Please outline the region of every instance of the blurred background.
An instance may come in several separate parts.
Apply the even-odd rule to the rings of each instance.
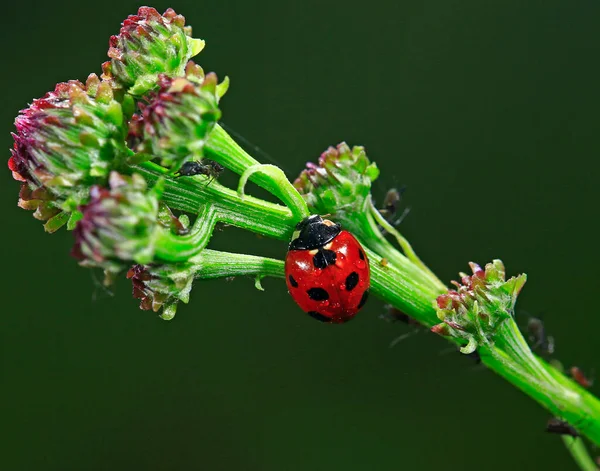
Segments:
[[[449,344],[429,333],[419,333],[389,349],[390,342],[409,328],[381,321],[382,303],[373,297],[355,321],[341,326],[323,325],[300,313],[280,280],[264,280],[265,293],[254,290],[252,279],[196,283],[189,306],[182,306],[171,323],[139,309],[124,278],[109,292],[99,286],[100,276],[79,266],[68,256],[73,237],[64,230],[48,236],[32,215],[16,207],[19,186],[5,169],[1,179],[3,281],[0,336],[0,467],[4,470],[366,470],[565,470],[576,469],[558,437],[544,433],[548,413],[507,383],[448,348]],[[343,141],[364,147],[383,172],[373,191],[379,203],[390,186],[406,185],[405,202],[412,210],[400,228],[421,256],[444,281],[452,279],[472,261],[482,263],[502,258],[510,275],[526,272],[530,277],[517,306],[520,325],[531,315],[542,317],[557,343],[557,356],[565,365],[597,370],[599,317],[597,313],[600,256],[597,247],[599,154],[598,123],[600,69],[598,64],[600,4],[590,1],[379,1],[360,2],[200,1],[176,0],[151,4],[161,11],[173,6],[208,44],[197,60],[207,70],[231,77],[231,89],[222,102],[225,123],[270,155],[292,177],[330,145]],[[3,63],[0,147],[8,160],[14,116],[60,81],[85,78],[105,61],[109,37],[140,4],[129,0],[96,2],[22,1],[5,6],[1,37]],[[215,235],[213,247],[283,258],[287,247],[231,228]]]

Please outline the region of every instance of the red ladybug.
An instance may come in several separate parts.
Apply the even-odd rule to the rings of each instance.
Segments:
[[[368,260],[360,244],[354,236],[348,232],[341,230],[341,226],[318,215],[311,215],[299,223],[290,242],[285,264],[285,272],[288,289],[295,302],[312,317],[320,321],[330,323],[343,323],[353,318],[367,301],[370,282],[370,273]]]

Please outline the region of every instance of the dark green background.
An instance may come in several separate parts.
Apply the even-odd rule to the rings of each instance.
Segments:
[[[16,206],[18,187],[6,169],[2,177],[2,302],[0,322],[0,467],[4,470],[436,470],[575,469],[558,437],[544,433],[547,413],[504,381],[448,349],[443,340],[421,332],[389,350],[389,342],[408,329],[378,320],[383,304],[373,298],[355,321],[342,326],[320,325],[300,313],[280,281],[266,280],[264,293],[254,290],[252,280],[198,282],[188,306],[182,306],[171,323],[139,310],[124,279],[110,296],[68,255],[72,239],[69,233],[44,234],[40,223]],[[208,44],[197,60],[207,69],[232,78],[231,89],[222,103],[225,122],[274,158],[292,178],[327,146],[343,141],[364,146],[383,171],[373,191],[378,201],[391,185],[407,184],[406,203],[413,209],[401,229],[440,278],[450,280],[471,261],[482,263],[501,257],[510,275],[525,271],[530,276],[517,307],[542,316],[557,339],[557,355],[565,364],[598,369],[598,221],[599,5],[597,1],[435,1],[301,2],[185,1],[155,3],[161,11],[172,5]],[[1,34],[2,51],[0,145],[8,159],[13,119],[19,109],[60,82],[100,71],[109,37],[139,4],[132,2],[22,2],[4,8]],[[286,247],[229,229],[215,237],[214,247],[283,257]]]

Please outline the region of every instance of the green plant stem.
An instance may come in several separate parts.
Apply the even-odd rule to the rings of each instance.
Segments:
[[[282,170],[272,165],[263,165],[244,151],[222,127],[217,124],[210,134],[204,147],[204,152],[207,157],[218,162],[244,178],[239,182],[242,189],[247,179],[255,183],[280,199],[290,208],[295,217],[296,222],[309,215],[307,205],[286,177]],[[243,198],[243,190],[240,194]]]
[[[342,223],[343,227],[354,234],[366,248],[367,247],[386,261],[382,263],[388,263],[394,266],[400,271],[407,274],[410,279],[419,286],[420,291],[427,294],[426,299],[434,299],[439,295],[446,292],[446,288],[436,277],[432,277],[429,272],[424,270],[398,251],[385,237],[381,232],[373,216],[367,208],[364,212],[357,214],[349,215],[339,214],[336,220]],[[433,313],[435,316],[435,309]]]
[[[532,353],[513,320],[509,319],[501,327],[496,337],[498,343],[481,346],[479,352],[485,365],[530,396],[553,414],[566,420],[596,444],[600,446],[600,402],[594,396]],[[435,303],[437,296],[446,291],[442,283],[418,259],[410,247],[398,240],[408,257],[400,253],[382,234],[378,226],[379,218],[366,207],[364,212],[348,214],[335,213],[344,228],[353,232],[366,247],[371,266],[371,289],[374,294],[429,328],[439,323]],[[207,186],[205,177],[177,178],[166,175],[162,168],[146,161],[136,168],[150,183],[162,176],[165,180],[164,201],[172,208],[196,214],[208,205],[211,209],[210,228],[219,221],[281,240],[288,240],[303,209],[298,204],[294,212],[284,206],[270,203],[248,196],[243,196],[215,182]],[[203,260],[200,278],[208,278],[253,274],[257,276],[284,276],[282,261],[266,262],[260,257],[214,253],[206,249],[200,252]],[[280,178],[266,172],[245,172],[250,168],[258,169],[258,163],[238,147],[221,129],[211,138],[207,155],[281,197],[281,192],[273,188],[273,182]],[[281,199],[288,204],[295,197],[290,193]],[[209,241],[200,237],[203,245]],[[448,339],[458,345],[458,340]]]
[[[385,230],[394,237],[402,249],[406,257],[430,277],[433,284],[442,292],[446,290],[446,287],[432,271],[421,261],[406,238],[401,235],[381,214],[375,207],[373,204],[372,199],[369,199],[369,212],[377,223]]]
[[[158,259],[170,263],[183,262],[194,256],[204,249],[208,243],[218,219],[218,212],[212,204],[207,204],[200,209],[195,222],[189,233],[185,235],[177,235],[162,227],[158,227],[158,234],[155,243],[155,254]]]
[[[251,275],[263,277],[267,276],[279,278],[285,278],[284,269],[284,262],[280,260],[251,255],[225,252],[206,249],[201,252],[196,275],[196,279],[210,279],[234,276],[249,276]]]
[[[309,215],[309,211],[305,201],[299,194],[290,184],[282,170],[273,165],[265,165],[259,164],[248,168],[241,176],[238,187],[238,194],[242,200],[245,196],[244,189],[248,179],[253,175],[257,173],[262,173],[271,177],[276,184],[274,194],[290,208],[296,220],[300,221]]]
[[[600,445],[600,401],[593,395],[578,384],[532,353],[513,319],[508,319],[499,329],[496,344],[480,348],[480,353],[484,364],[512,383],[547,409],[555,416],[567,421],[579,431],[597,445]]]
[[[485,365],[530,396],[553,414],[566,420],[596,445],[600,445],[600,401],[592,394],[532,353],[513,320],[509,319],[501,326],[497,335],[498,343],[479,348],[479,352]],[[416,280],[391,264],[386,266],[381,265],[381,257],[367,249],[371,267],[371,290],[376,296],[405,313],[423,325],[429,328],[439,323],[434,305],[436,297]],[[453,338],[446,338],[452,342],[457,343]]]
[[[582,471],[598,471],[598,467],[594,462],[587,451],[583,441],[579,438],[575,438],[568,436],[562,436],[562,439],[566,447]]]
[[[502,326],[497,338],[503,340],[495,345],[481,346],[479,351],[484,364],[538,402],[556,416],[565,419],[596,444],[600,444],[600,401],[594,396],[541,359],[532,354],[513,320],[509,319]],[[401,271],[390,265],[385,266],[381,264],[381,257],[368,249],[366,250],[371,266],[371,291],[380,298],[428,327],[439,323],[431,296],[418,283]],[[198,270],[198,278],[212,278],[253,274],[261,277],[265,276],[284,277],[284,266],[282,261],[247,255],[218,252],[206,249],[202,253],[202,268]],[[448,339],[457,344],[455,339]]]
[[[164,179],[164,191],[162,199],[170,208],[194,214],[198,214],[207,204],[212,206],[217,213],[217,220],[221,222],[252,231],[256,233],[280,240],[289,240],[294,229],[296,219],[290,210],[286,207],[249,196],[241,198],[237,192],[223,186],[215,181],[207,185],[206,177],[178,177],[169,176],[166,169],[156,164],[149,162],[145,162],[135,167],[135,171],[140,174],[152,185],[161,177]]]

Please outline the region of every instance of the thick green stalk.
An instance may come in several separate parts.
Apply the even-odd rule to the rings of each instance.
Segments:
[[[282,200],[290,209],[298,222],[309,214],[307,205],[285,176],[282,170],[272,165],[263,165],[244,151],[222,127],[217,124],[210,134],[204,146],[204,152],[207,157],[216,161],[241,176],[239,194],[243,197],[243,187],[248,179],[265,189]]]
[[[489,367],[518,387],[556,416],[568,422],[597,445],[600,445],[600,400],[578,384],[532,353],[513,319],[509,319],[500,328],[496,338],[496,344],[481,348],[480,352],[483,362]]]
[[[225,252],[217,251],[209,249],[202,250],[201,267],[197,273],[196,279],[208,279],[221,278],[233,276],[248,276],[253,275],[261,278],[267,276],[279,278],[285,278],[284,269],[284,263],[280,260],[251,255]]]
[[[411,245],[406,238],[399,233],[381,214],[375,207],[371,199],[369,199],[369,213],[376,222],[385,230],[394,237],[402,249],[406,257],[419,268],[423,272],[429,276],[433,285],[434,285],[442,292],[446,291],[446,287],[429,268],[421,260],[413,249]],[[377,232],[379,232],[379,238],[383,237],[377,227]],[[372,220],[370,223],[373,224]]]
[[[162,176],[165,185],[162,200],[171,208],[195,214],[201,211],[209,203],[217,212],[219,221],[263,235],[281,240],[288,240],[291,236],[296,220],[291,211],[286,207],[249,196],[241,198],[237,192],[223,186],[215,181],[208,185],[205,177],[178,177],[169,176],[167,170],[160,166],[150,162],[145,162],[135,167],[135,171],[143,176],[151,186]]]
[[[349,215],[341,216],[335,220],[341,222],[343,227],[354,234],[361,242],[384,260],[382,264],[388,263],[396,267],[398,271],[403,273],[419,286],[419,291],[427,294],[427,299],[435,299],[436,296],[445,292],[445,288],[437,282],[426,272],[416,265],[404,255],[394,248],[394,246],[383,236],[370,212],[366,212],[359,215]]]
[[[509,318],[500,328],[496,336],[496,344],[482,347],[478,350],[485,365],[530,396],[553,414],[566,420],[585,436],[597,445],[600,445],[600,401],[589,392],[532,353],[513,320]],[[405,313],[426,327],[431,327],[439,323],[434,304],[436,296],[427,291],[420,282],[390,264],[383,266],[379,255],[367,250],[371,266],[371,289],[374,295]],[[456,341],[448,336],[449,341]]]

